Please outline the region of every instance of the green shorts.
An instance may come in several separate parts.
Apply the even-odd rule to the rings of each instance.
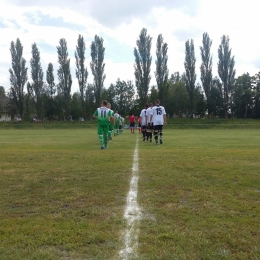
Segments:
[[[108,124],[104,125],[105,124],[101,125],[98,125],[97,134],[100,135],[108,135],[109,125]]]

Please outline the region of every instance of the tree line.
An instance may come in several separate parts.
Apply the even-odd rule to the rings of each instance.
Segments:
[[[212,56],[211,51],[212,41],[207,33],[203,34],[200,50],[201,59],[200,70],[200,83],[197,82],[195,49],[193,39],[186,40],[185,46],[184,73],[174,72],[170,76],[168,66],[168,45],[161,34],[157,36],[156,47],[155,74],[156,85],[150,87],[152,57],[151,53],[152,37],[148,34],[147,29],[143,28],[138,36],[133,53],[135,58],[134,69],[135,82],[118,79],[107,88],[104,88],[105,74],[105,50],[103,39],[96,35],[90,46],[91,61],[89,65],[93,78],[93,83],[88,83],[89,71],[85,63],[86,47],[84,37],[79,34],[75,52],[76,76],[79,88],[77,92],[71,94],[72,79],[70,65],[70,59],[68,55],[67,42],[64,38],[60,39],[57,51],[59,67],[57,71],[57,84],[55,78],[53,64],[49,62],[45,75],[41,66],[40,53],[36,43],[32,44],[30,65],[31,81],[28,81],[28,69],[26,65],[26,61],[23,57],[23,47],[19,37],[15,42],[11,42],[10,49],[12,61],[10,71],[10,91],[6,97],[4,88],[0,86],[0,113],[5,112],[13,116],[18,114],[23,118],[30,118],[34,116],[51,120],[66,120],[70,116],[75,119],[82,117],[91,118],[93,112],[102,99],[107,99],[111,104],[113,109],[118,111],[123,116],[133,113],[137,115],[146,103],[153,103],[158,97],[170,117],[184,117],[200,116],[215,117],[260,118],[260,72],[252,76],[246,73],[236,78],[235,59],[229,44],[230,38],[226,35],[222,35],[218,50],[217,76],[212,75]]]

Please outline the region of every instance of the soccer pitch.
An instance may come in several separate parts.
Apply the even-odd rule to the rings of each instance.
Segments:
[[[165,127],[162,145],[142,141],[141,133],[130,134],[130,130],[126,129],[123,134],[114,137],[106,150],[100,150],[96,129],[40,129],[0,130],[0,260],[76,259],[174,259],[178,260],[195,259],[260,259],[260,129],[169,129]],[[129,221],[134,223],[129,230]],[[126,214],[130,215],[130,220],[126,218]]]

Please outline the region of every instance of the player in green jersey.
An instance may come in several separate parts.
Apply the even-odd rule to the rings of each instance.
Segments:
[[[93,115],[93,118],[97,118],[98,120],[98,128],[97,132],[98,134],[101,147],[101,149],[107,148],[108,137],[108,133],[109,123],[112,119],[112,114],[111,110],[106,107],[108,102],[105,100],[104,99],[101,103],[101,107],[96,110]]]

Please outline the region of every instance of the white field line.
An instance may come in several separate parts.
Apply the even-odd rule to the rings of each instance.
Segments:
[[[126,229],[123,233],[124,248],[120,252],[120,259],[126,260],[129,259],[137,258],[137,254],[139,234],[139,222],[141,218],[141,212],[137,200],[139,172],[138,165],[138,135],[137,138],[133,159],[132,177],[129,190],[127,197],[127,202],[124,214],[124,218],[126,219],[127,225]]]

